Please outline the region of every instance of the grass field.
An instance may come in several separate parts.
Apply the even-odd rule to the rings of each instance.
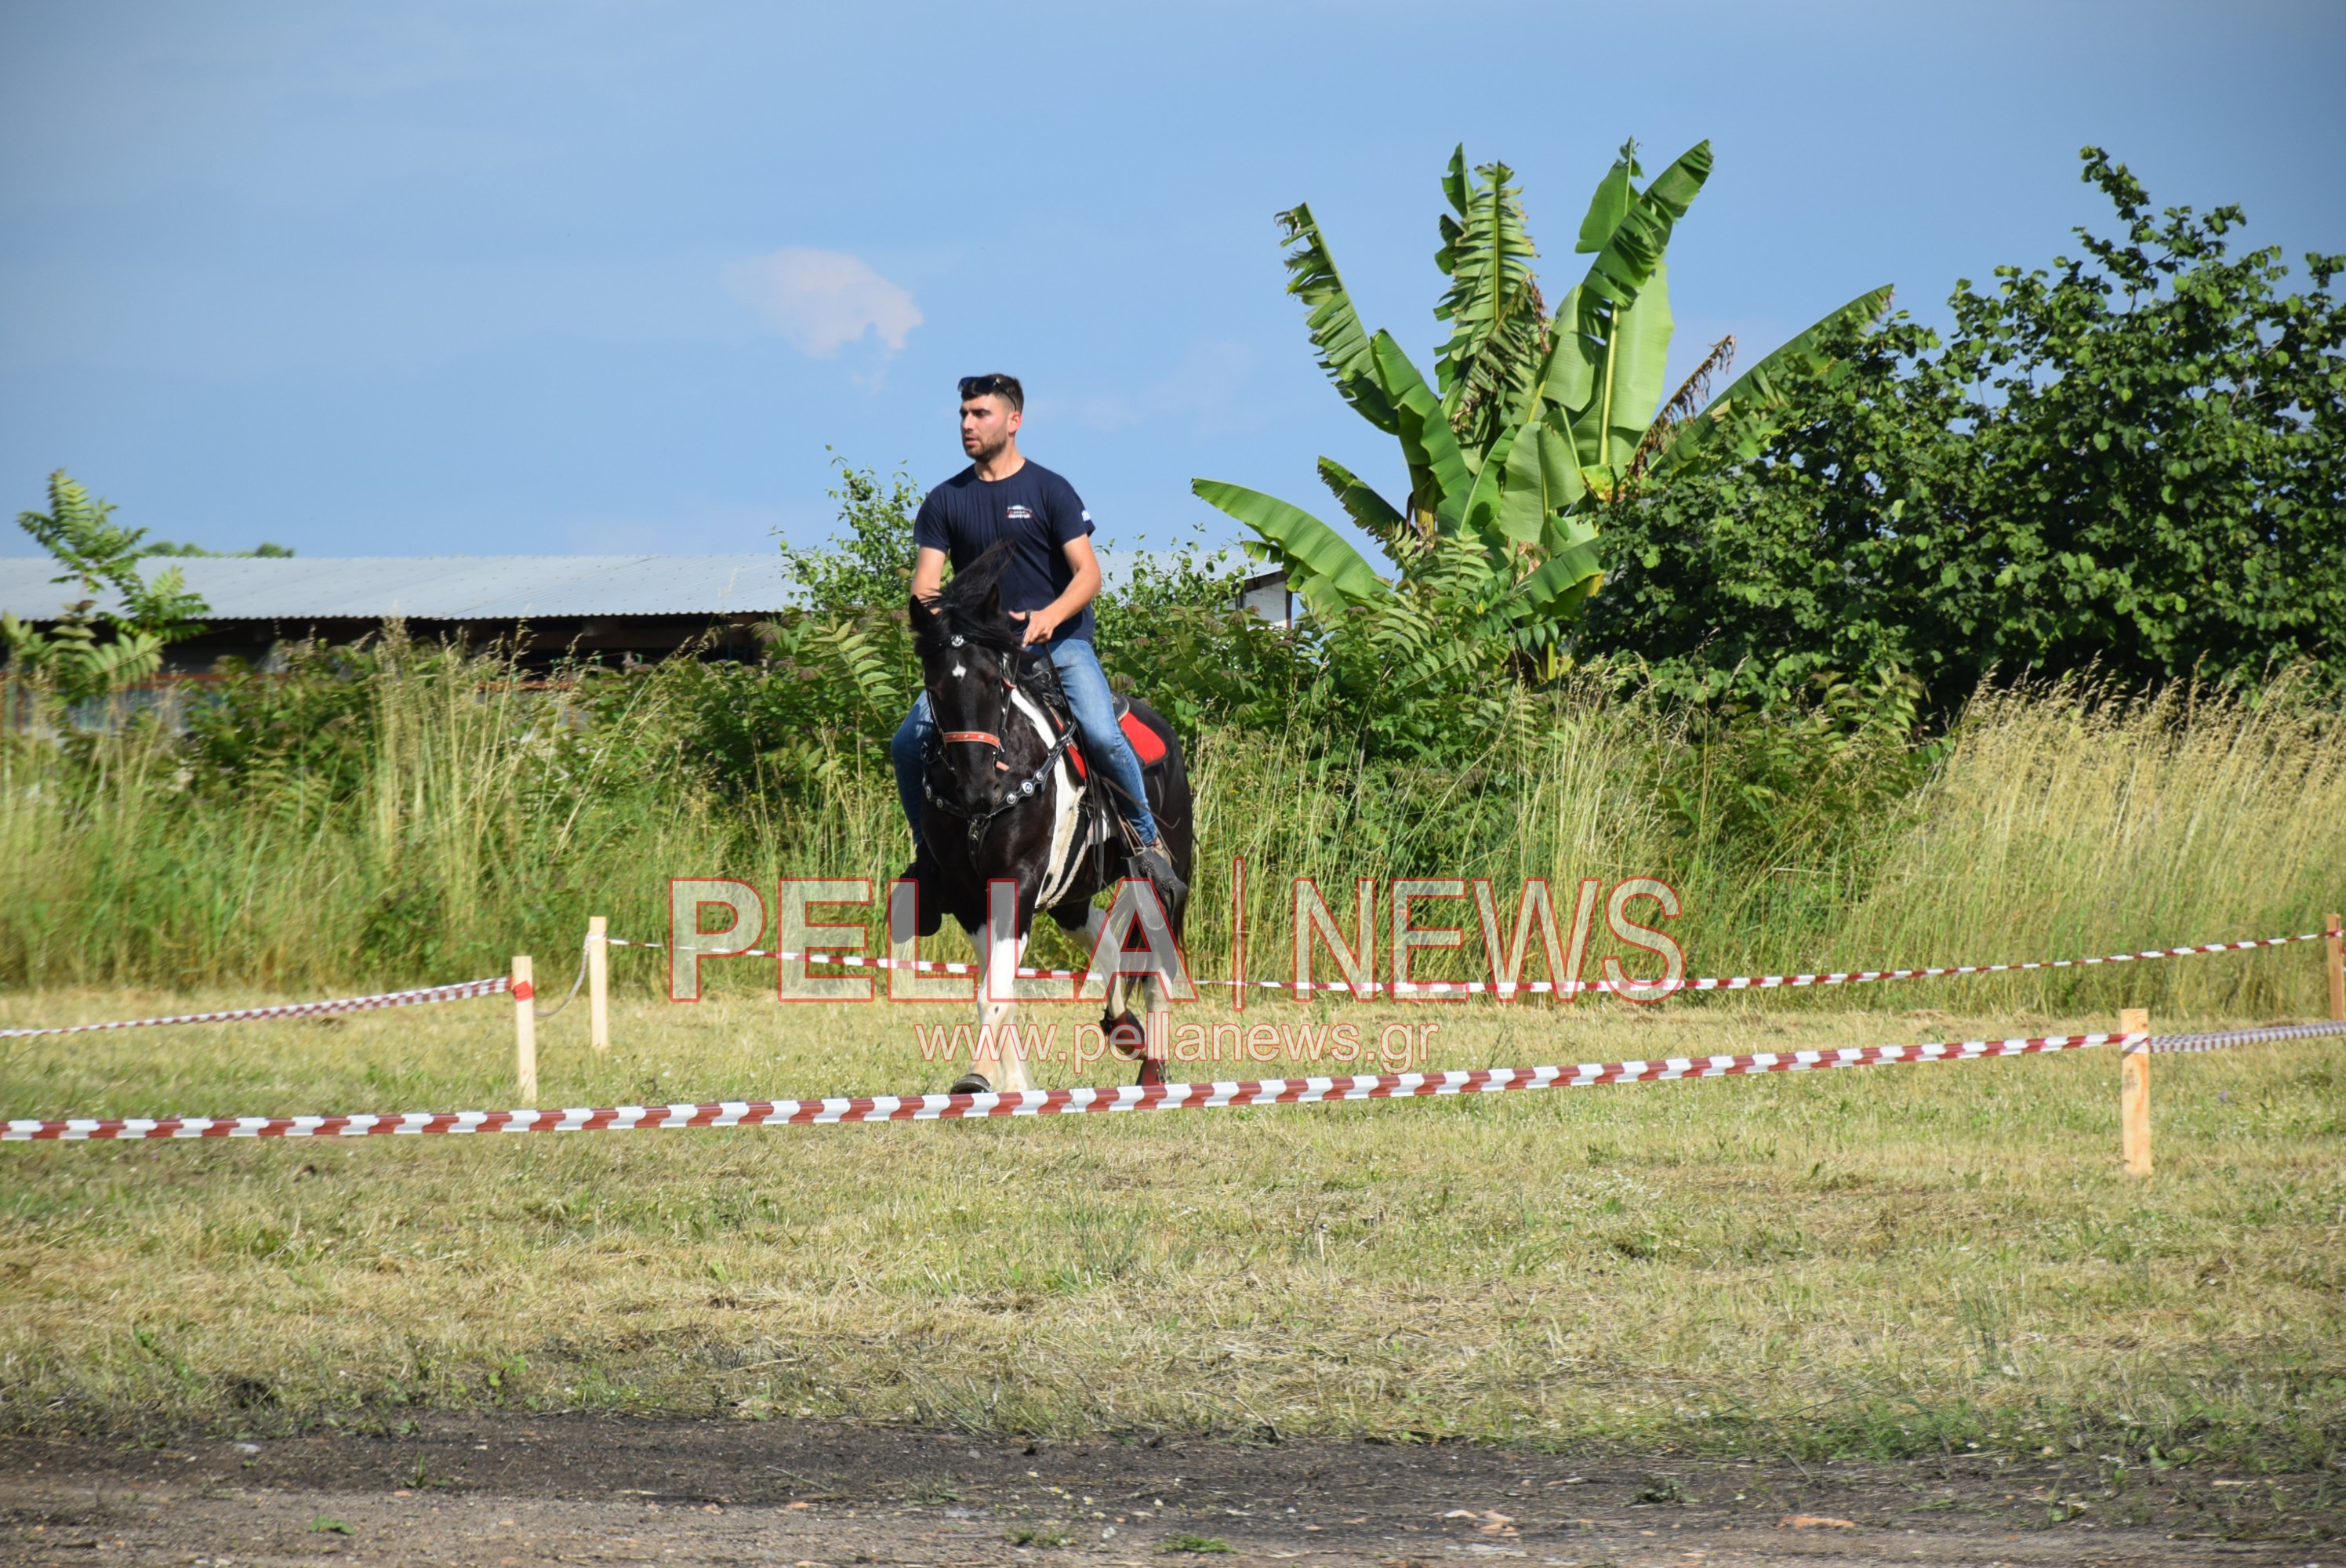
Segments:
[[[2157,1060],[2157,1176],[2133,1184],[2119,1175],[2114,1053],[1340,1107],[964,1124],[529,1137],[20,1146],[0,1151],[0,1421],[15,1430],[280,1429],[325,1420],[396,1424],[416,1407],[469,1403],[914,1420],[998,1432],[1164,1430],[1435,1436],[1790,1453],[2079,1451],[2308,1466],[2346,1443],[2346,1044],[2318,1042]],[[513,1105],[509,1004],[501,999],[346,1019],[9,1043],[0,1095],[7,1115],[447,1109]],[[690,1007],[623,1001],[607,1059],[586,1052],[582,1005],[543,1029],[543,1104],[580,1105],[942,1088],[954,1069],[921,1061],[909,1029],[960,1009],[797,1007],[736,994]],[[1967,1000],[1961,982],[1841,995],[1884,1010],[1770,1012],[1738,1005],[1362,1009],[1341,1016],[1440,1018],[1433,1066],[1505,1064],[2110,1028],[2111,1018],[1892,1010]],[[0,1023],[57,1023],[251,999],[105,990],[0,998]],[[2185,963],[2314,970],[2299,948]]]

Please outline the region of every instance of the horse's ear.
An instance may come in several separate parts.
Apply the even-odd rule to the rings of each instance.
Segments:
[[[1001,591],[998,583],[989,585],[981,611],[986,620],[996,620],[1004,617]]]
[[[937,618],[940,613],[934,606],[915,593],[908,597],[910,624],[914,627],[919,628],[933,624]]]

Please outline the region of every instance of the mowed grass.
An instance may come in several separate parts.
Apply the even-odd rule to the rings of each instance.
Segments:
[[[1327,1107],[716,1132],[56,1145],[0,1148],[0,1421],[18,1430],[280,1429],[322,1420],[397,1423],[414,1406],[471,1403],[949,1422],[984,1431],[1320,1432],[1819,1453],[2052,1449],[2312,1465],[2339,1451],[2346,1420],[2346,1043],[2312,1042],[2156,1059],[2157,1177],[2119,1174],[2116,1053]],[[502,999],[346,1019],[10,1042],[0,1104],[7,1115],[490,1108],[513,1105],[510,1003]],[[583,1003],[543,1028],[544,1105],[644,1103],[942,1088],[956,1069],[920,1060],[910,1025],[962,1020],[960,1008],[790,1006],[737,993],[692,1006],[623,1002],[607,1059],[586,1051]],[[1747,1005],[1321,1007],[1326,1016],[1439,1023],[1433,1065],[1522,1064],[2110,1028],[2113,1019],[1916,1011],[1965,999],[1953,981],[1841,994],[1882,1010],[1775,1013]],[[0,998],[6,1024],[128,1016],[232,999],[105,991]],[[2313,966],[2303,948],[2184,963]],[[1274,1000],[1246,1016],[1290,1023],[1313,1011]],[[1196,1076],[1251,1077],[1281,1068],[1222,1066]],[[1086,1011],[1035,1008],[1072,1028]]]

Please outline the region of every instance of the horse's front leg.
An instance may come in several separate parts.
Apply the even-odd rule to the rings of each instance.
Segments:
[[[1033,1085],[1025,1071],[1025,1052],[1013,1033],[1016,972],[1027,942],[1013,928],[996,932],[989,925],[969,930],[973,948],[981,955],[983,971],[979,996],[978,1032],[971,1069],[989,1081],[998,1092],[1024,1091]]]

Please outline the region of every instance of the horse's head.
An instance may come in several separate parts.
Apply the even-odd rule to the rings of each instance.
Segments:
[[[1010,697],[1021,663],[1036,656],[1022,651],[1025,626],[1003,611],[993,551],[949,583],[933,603],[913,596],[910,604],[911,624],[933,717],[940,732],[943,756],[962,803],[995,804],[1010,766],[1006,754],[1018,723]]]

